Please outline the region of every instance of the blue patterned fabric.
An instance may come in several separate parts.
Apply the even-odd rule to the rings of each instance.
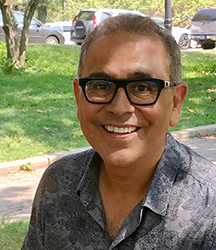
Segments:
[[[166,146],[158,165],[146,196],[133,210],[123,224],[114,241],[110,242],[105,229],[105,216],[98,187],[98,178],[100,159],[99,155],[92,149],[81,153],[64,157],[50,166],[44,174],[41,180],[34,200],[29,229],[23,245],[22,250],[46,249],[53,250],[109,250],[113,249],[124,250],[165,250],[169,249],[176,250],[216,250],[216,166],[211,163],[184,145],[174,140],[168,132]]]

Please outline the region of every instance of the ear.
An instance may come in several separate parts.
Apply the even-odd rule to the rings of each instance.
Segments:
[[[181,83],[179,83],[175,88],[173,96],[173,107],[169,125],[173,127],[177,125],[179,120],[179,115],[184,101],[187,94],[187,84],[183,82]]]
[[[80,108],[79,105],[80,104],[81,92],[82,91],[79,85],[79,83],[78,79],[75,78],[73,81],[74,93],[77,106],[77,117],[79,121],[80,119],[79,112]]]
[[[76,77],[73,81],[74,93],[77,106],[79,106],[80,92],[79,81]]]

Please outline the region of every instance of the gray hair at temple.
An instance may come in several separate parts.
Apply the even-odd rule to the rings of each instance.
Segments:
[[[92,32],[88,34],[86,38],[81,47],[80,57],[78,69],[78,77],[82,77],[84,63],[86,54],[88,49],[93,42],[99,38],[118,33],[126,33],[137,34],[141,35],[155,38],[159,38],[163,43],[166,49],[167,55],[166,59],[168,72],[170,77],[170,81],[176,84],[180,83],[182,81],[181,72],[181,59],[180,50],[174,38],[169,30],[160,27],[153,21],[148,17],[143,17],[139,15],[127,14],[109,18],[100,23]]]

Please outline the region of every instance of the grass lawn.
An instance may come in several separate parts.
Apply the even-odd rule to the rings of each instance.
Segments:
[[[27,232],[29,221],[30,220],[22,220],[22,221],[11,223],[3,223],[0,228],[0,249],[3,250],[20,250],[22,246],[23,242],[24,239]]]
[[[73,92],[72,81],[76,73],[80,47],[76,46],[68,46],[60,45],[56,46],[44,45],[29,45],[27,51],[27,62],[24,69],[7,74],[8,67],[4,67],[4,60],[6,53],[6,48],[4,44],[0,42],[0,86],[1,84],[0,99],[0,162],[22,159],[44,153],[54,152],[88,146],[88,144],[82,134],[76,115],[76,106]],[[215,111],[216,97],[216,50],[208,50],[210,51],[188,52],[182,52],[183,77],[189,86],[189,91],[180,116],[180,121],[177,127],[170,129],[175,130],[197,126],[216,123],[216,115]]]

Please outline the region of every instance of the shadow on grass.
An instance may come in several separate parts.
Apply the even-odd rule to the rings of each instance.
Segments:
[[[0,148],[6,157],[8,153],[13,154],[13,150],[21,149],[23,157],[32,156],[40,152],[55,152],[59,150],[67,150],[88,145],[81,132],[79,124],[76,115],[76,107],[72,84],[73,76],[68,76],[60,75],[53,73],[48,75],[46,74],[29,75],[22,76],[22,83],[18,75],[12,76],[10,80],[8,76],[2,79],[0,98],[2,100],[0,104],[1,111],[0,112],[0,135],[1,139]],[[26,146],[29,153],[24,153]],[[0,157],[0,162],[5,160]],[[14,155],[17,159],[20,157]]]
[[[188,92],[181,111],[178,125],[174,128],[169,129],[172,131],[176,130],[194,127],[216,123],[215,107],[216,105],[216,85],[214,76],[210,76],[206,75],[206,76],[198,78],[186,78],[182,79],[188,84]]]

